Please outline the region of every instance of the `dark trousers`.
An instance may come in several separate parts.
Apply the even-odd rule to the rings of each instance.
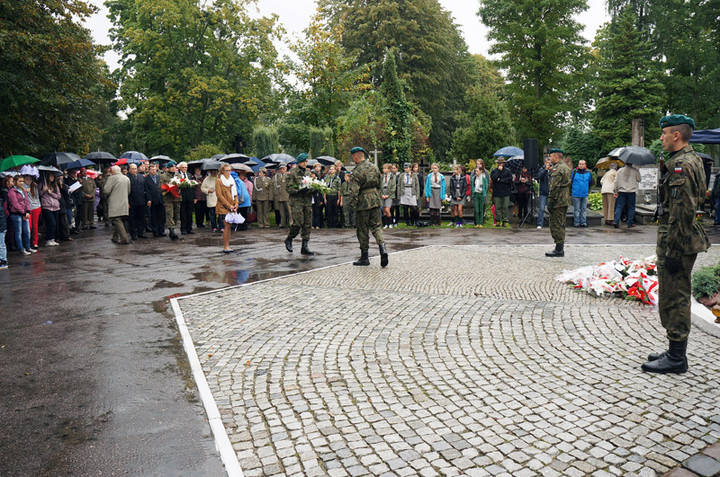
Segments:
[[[319,203],[313,203],[312,206],[312,227],[323,227],[323,204]]]
[[[517,193],[518,209],[518,221],[521,223],[528,211],[528,206],[530,195],[529,191],[528,193]]]
[[[158,203],[153,203],[150,207],[150,227],[154,236],[158,236],[164,233],[166,218],[166,214],[164,205],[163,201]]]
[[[67,214],[66,214],[65,210],[61,210],[58,217],[57,234],[57,238],[60,238],[62,240],[68,240],[70,237],[70,231]]]
[[[338,207],[337,203],[338,197],[337,195],[327,195],[326,215],[328,228],[338,228]]]
[[[205,226],[204,224],[208,214],[208,210],[206,204],[208,203],[204,200],[198,200],[195,204],[195,223],[198,228],[202,228]]]
[[[627,225],[630,226],[634,223],[635,214],[636,194],[632,193],[619,192],[616,201],[614,220],[614,224],[619,224],[625,208],[627,208]]]
[[[419,218],[419,214],[418,207],[414,206],[405,205],[403,206],[404,212],[404,219],[407,226],[410,226],[416,224]]]
[[[129,229],[128,231],[133,241],[139,236],[144,235],[145,225],[145,213],[146,205],[138,205],[136,206],[130,206],[129,214]]]
[[[399,220],[400,214],[400,206],[398,205],[392,205],[391,210],[392,224],[397,224]]]
[[[45,234],[45,240],[54,240],[57,236],[56,229],[57,231],[57,224],[59,216],[59,211],[53,211],[42,209],[43,221],[44,219],[46,229]]]
[[[182,201],[180,207],[180,227],[181,231],[186,233],[192,230],[192,217],[194,205],[193,202]]]

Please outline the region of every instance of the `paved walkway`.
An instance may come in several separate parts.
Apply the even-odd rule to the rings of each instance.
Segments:
[[[553,280],[563,270],[625,256],[638,259],[653,254],[654,246],[568,246],[565,259],[545,259],[547,245],[423,247],[391,255],[390,267],[381,269],[375,256],[370,267],[342,265],[181,299],[180,305],[223,422],[245,475],[353,475],[514,475],[659,475],[720,438],[720,347],[717,338],[693,329],[689,348],[690,372],[680,376],[660,376],[641,373],[639,367],[647,353],[666,346],[655,308],[613,298],[594,298]],[[719,261],[720,247],[700,256],[697,267]]]

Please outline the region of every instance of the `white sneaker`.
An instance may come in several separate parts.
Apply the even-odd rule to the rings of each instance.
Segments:
[[[539,229],[542,229],[542,226],[538,226],[535,228]]]
[[[52,243],[52,245],[55,246],[59,246],[59,243],[55,240],[53,238]]]
[[[22,255],[31,255],[31,252],[27,251],[28,250],[24,250],[20,253],[22,253]]]

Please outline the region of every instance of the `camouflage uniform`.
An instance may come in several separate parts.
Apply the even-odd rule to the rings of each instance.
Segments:
[[[379,192],[381,184],[381,175],[377,167],[366,159],[356,165],[349,182],[347,201],[343,204],[355,210],[355,219],[357,230],[357,236],[361,251],[367,252],[369,248],[369,231],[374,236],[378,245],[385,243],[381,227],[381,216],[380,207],[382,203]]]
[[[549,183],[549,194],[548,198],[549,206],[549,224],[552,238],[557,245],[563,245],[565,241],[565,226],[567,209],[570,203],[569,197],[570,193],[571,172],[568,166],[562,160],[558,163],[554,164],[550,172]]]
[[[349,189],[350,181],[343,181],[340,187],[340,193],[343,198],[343,207],[342,205],[343,221],[344,227],[348,228],[351,227],[355,227],[355,213],[352,207],[348,204],[349,196]]]
[[[97,185],[94,179],[88,176],[86,176],[82,181],[83,204],[82,205],[82,224],[86,227],[94,227],[94,207]]]
[[[695,219],[697,210],[701,209],[706,195],[705,176],[702,159],[694,152],[693,147],[689,145],[674,153],[666,165],[667,173],[662,180],[660,188],[660,201],[663,211],[658,219],[657,252],[657,266],[659,285],[659,300],[658,309],[662,325],[667,330],[667,338],[671,341],[686,341],[690,330],[690,309],[691,273],[698,253],[708,250],[710,244],[705,231]],[[681,266],[677,274],[670,274],[666,267],[666,259],[679,259]]]
[[[309,240],[312,223],[312,207],[311,203],[312,189],[301,189],[302,182],[304,177],[310,177],[309,171],[305,168],[298,166],[291,170],[287,175],[285,183],[287,191],[290,195],[290,206],[292,221],[287,238],[292,239],[296,237],[300,231],[302,240]]]

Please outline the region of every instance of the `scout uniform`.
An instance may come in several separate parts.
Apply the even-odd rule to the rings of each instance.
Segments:
[[[289,194],[286,187],[287,172],[275,174],[272,179],[274,188],[273,192],[274,206],[275,210],[278,210],[280,214],[280,223],[277,225],[281,228],[292,226],[292,216],[289,203]]]
[[[292,253],[292,241],[300,232],[302,240],[301,254],[306,255],[315,255],[308,248],[312,223],[312,208],[311,199],[313,188],[303,188],[302,184],[305,177],[310,177],[310,173],[306,168],[308,157],[308,153],[300,153],[297,158],[297,167],[288,173],[285,184],[290,197],[290,206],[292,221],[285,243],[287,250]]]
[[[259,228],[269,228],[269,212],[273,197],[273,180],[266,176],[261,177],[256,177],[254,180],[253,198],[255,201],[257,213],[257,219]],[[265,168],[262,168],[261,171]]]
[[[687,371],[686,347],[691,323],[690,314],[691,274],[698,253],[706,251],[710,245],[706,232],[696,220],[696,211],[701,210],[707,192],[703,162],[688,143],[678,151],[672,151],[659,189],[660,206],[658,212],[657,253],[658,293],[658,311],[669,342],[669,351],[662,353],[648,355],[648,361],[641,366],[644,371],[659,373],[682,373]],[[661,119],[660,124],[663,134],[673,132],[664,128],[686,124],[694,129],[694,121],[685,115],[671,115]]]
[[[369,243],[369,233],[372,233],[379,247],[381,258],[381,266],[385,267],[388,263],[388,257],[381,226],[381,215],[380,211],[381,201],[379,190],[382,179],[378,168],[367,160],[367,154],[362,147],[355,147],[350,150],[351,154],[361,152],[365,155],[365,159],[356,164],[350,179],[348,191],[348,204],[354,208],[358,239],[361,252],[361,258],[352,264],[363,266],[370,265],[368,253]]]
[[[564,257],[565,227],[567,209],[570,203],[570,194],[571,172],[569,168],[562,159],[561,161],[553,165],[549,175],[549,222],[551,235],[556,245],[554,250],[544,255],[551,257]],[[554,148],[547,151],[551,154],[564,154],[563,150]]]

